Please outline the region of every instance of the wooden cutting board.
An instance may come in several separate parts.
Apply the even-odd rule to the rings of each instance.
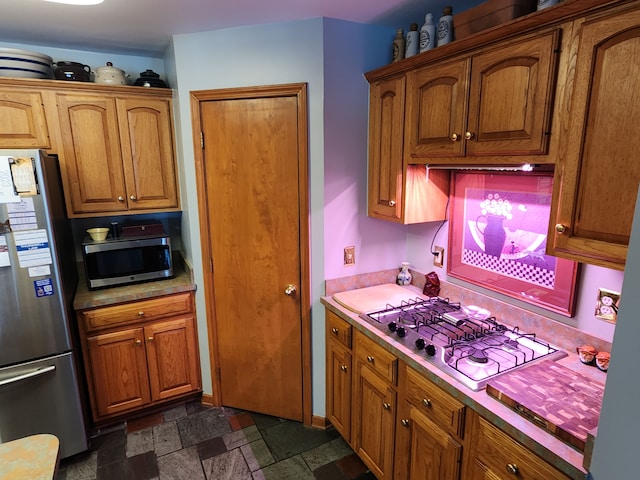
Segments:
[[[399,305],[403,301],[411,300],[420,297],[419,293],[396,284],[383,284],[370,287],[336,293],[332,297],[337,303],[354,312],[359,314],[383,309],[388,305]]]
[[[512,408],[526,418],[583,452],[588,432],[598,425],[604,389],[603,385],[581,374],[550,360],[546,360],[514,371],[489,381],[486,389],[488,394],[496,398]]]

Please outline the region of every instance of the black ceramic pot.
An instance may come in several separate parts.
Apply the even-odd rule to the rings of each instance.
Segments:
[[[54,64],[54,78],[60,80],[82,81],[89,82],[90,78],[91,68],[87,65],[76,62],[66,61],[60,61],[55,63]]]
[[[137,86],[167,88],[167,86],[165,82],[159,78],[159,74],[156,73],[149,69],[144,72],[140,72],[140,76],[134,83],[135,86]]]

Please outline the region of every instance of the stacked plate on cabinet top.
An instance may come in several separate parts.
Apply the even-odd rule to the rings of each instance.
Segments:
[[[53,78],[52,67],[52,58],[46,55],[36,52],[29,51],[10,48],[0,48],[0,76],[7,77],[34,78]]]

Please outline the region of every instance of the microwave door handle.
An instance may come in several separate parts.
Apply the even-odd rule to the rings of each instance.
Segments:
[[[13,383],[19,382],[27,379],[45,374],[55,370],[56,369],[55,364],[47,367],[38,369],[34,371],[13,377],[8,378],[0,381],[0,387]]]

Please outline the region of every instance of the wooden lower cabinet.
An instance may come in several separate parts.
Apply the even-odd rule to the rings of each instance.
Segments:
[[[83,355],[94,421],[100,422],[187,395],[201,391],[201,382],[196,329],[192,294],[184,293],[149,300],[88,310],[80,313],[80,326]],[[185,315],[184,308],[189,308],[190,312]],[[171,314],[177,311],[183,314]]]
[[[470,454],[465,477],[471,480],[511,480],[515,478],[519,480],[569,480],[570,478],[559,471],[475,412],[473,413],[468,435],[473,439],[470,443]]]
[[[397,432],[395,463],[395,479],[450,480],[459,480],[460,476],[462,456],[462,445],[448,433],[433,422],[415,406],[405,401],[400,404],[398,415],[400,425]]]
[[[437,480],[459,480],[462,464],[465,406],[408,366],[400,361],[398,388],[399,403],[398,410],[395,449],[394,479],[399,480],[412,479]]]
[[[379,480],[571,480],[566,475],[464,404],[461,400],[447,392],[393,354],[380,343],[375,342],[332,312],[327,311],[326,321],[327,357],[327,418]],[[137,392],[130,396],[137,399]]]
[[[397,359],[389,352],[359,332],[354,334],[355,352],[355,365],[352,407],[352,445],[353,449],[379,480],[388,480],[393,478],[393,458],[396,406]]]

